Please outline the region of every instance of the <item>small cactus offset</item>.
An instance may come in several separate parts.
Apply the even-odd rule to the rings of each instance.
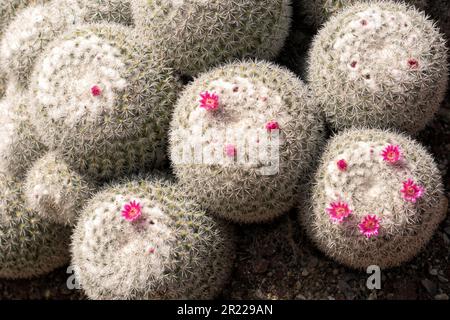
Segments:
[[[134,38],[134,31],[123,26],[102,24],[94,24],[75,29],[50,45],[38,63],[31,82],[32,108],[31,112],[35,119],[36,128],[44,143],[52,150],[58,151],[67,164],[84,176],[88,176],[94,181],[101,181],[141,170],[150,169],[161,164],[165,158],[165,144],[171,110],[180,84],[160,56],[138,45]]]
[[[223,66],[202,75],[186,88],[178,100],[173,116],[170,134],[170,154],[174,170],[184,191],[212,213],[233,221],[243,223],[264,222],[272,219],[284,213],[292,207],[297,181],[306,175],[318,152],[323,139],[322,123],[306,87],[301,80],[287,70],[266,62],[240,62]]]
[[[32,168],[27,173],[26,181],[24,193],[28,206],[33,209],[44,218],[56,223],[72,225],[77,215],[81,210],[83,205],[94,191],[94,185],[85,178],[68,166],[62,158],[55,152],[50,152],[35,162]]]
[[[22,184],[16,180],[0,173],[0,278],[7,278],[11,279],[28,278],[43,275],[68,263],[70,259],[69,254],[69,249],[70,229],[60,225],[42,219],[24,205],[23,192]]]
[[[16,93],[15,88],[9,87],[6,95],[0,101],[0,172],[5,174],[10,177],[16,177],[20,179],[24,177],[26,172],[36,159],[46,152],[45,146],[37,139],[35,130],[30,117],[27,111],[29,104],[29,100],[28,96]]]
[[[371,1],[369,0],[305,0],[293,0],[298,2],[302,10],[306,23],[317,28],[324,24],[330,17],[338,13],[345,8],[356,3],[364,1],[369,2]],[[428,0],[404,0],[406,1],[399,0],[395,2],[405,2],[413,5],[417,8],[423,10],[427,5]]]
[[[438,109],[445,95],[448,79],[447,50],[444,39],[433,22],[427,19],[426,15],[407,5],[380,1],[361,3],[348,7],[329,20],[314,39],[308,61],[308,77],[313,90],[324,110],[327,121],[335,131],[353,127],[365,127],[385,129],[393,128],[413,134],[425,127]]]
[[[131,24],[131,14],[128,1],[114,0],[105,1],[89,0],[55,0],[48,3],[31,6],[18,13],[15,18],[5,30],[5,33],[0,44],[0,65],[8,74],[10,79],[15,79],[21,87],[27,88],[30,76],[36,60],[45,49],[51,41],[75,26],[86,23],[103,22],[101,21],[120,23],[127,25]]]
[[[352,129],[335,136],[328,144],[313,182],[310,208],[306,205],[300,209],[300,221],[306,231],[319,248],[328,256],[350,267],[364,269],[371,265],[376,265],[382,268],[395,267],[413,258],[429,241],[439,224],[446,216],[447,205],[442,186],[440,173],[432,157],[420,144],[405,136],[387,131],[365,129],[365,130]]]
[[[252,57],[262,59],[272,59],[279,53],[289,32],[291,12],[290,0],[235,0],[231,1],[215,0],[200,1],[196,0],[171,1],[159,0],[154,1],[142,0],[131,0],[136,27],[143,35],[143,40],[153,47],[157,43],[165,53],[168,59],[172,59],[176,69],[183,73],[195,75],[228,60],[236,58]]]
[[[74,270],[81,286],[90,299],[210,299],[220,293],[231,271],[234,255],[234,243],[233,230],[225,223],[208,216],[199,209],[197,205],[185,199],[176,186],[162,176],[143,179],[129,180],[116,185],[111,185],[90,200],[79,218],[73,237],[72,249]]]

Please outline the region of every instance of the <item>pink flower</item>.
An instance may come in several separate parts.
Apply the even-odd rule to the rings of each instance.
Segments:
[[[421,198],[424,192],[424,188],[414,183],[413,179],[409,179],[405,182],[403,182],[403,187],[404,188],[399,191],[403,194],[403,198],[407,201],[409,201],[415,203],[417,199]]]
[[[235,146],[231,144],[229,144],[225,146],[225,152],[228,157],[235,157],[237,153],[237,150]]]
[[[373,236],[377,236],[379,231],[380,225],[380,219],[375,215],[368,215],[363,218],[361,222],[358,226],[361,233],[368,238],[372,237]]]
[[[419,63],[416,59],[412,58],[408,60],[408,66],[412,69],[417,69],[419,67]]]
[[[266,124],[266,128],[270,133],[270,131],[279,129],[279,125],[278,122],[274,121],[271,121]]]
[[[95,97],[100,96],[102,93],[102,89],[97,85],[95,85],[91,87],[91,94]]]
[[[391,164],[394,164],[401,160],[402,155],[401,152],[400,147],[397,145],[388,145],[382,152],[382,154],[383,160]]]
[[[352,210],[350,210],[347,203],[343,202],[334,202],[330,204],[330,205],[326,210],[328,213],[330,217],[333,222],[340,223],[352,213]]]
[[[347,170],[348,166],[347,162],[343,159],[342,159],[338,161],[337,162],[337,166],[340,171],[342,171],[342,172]]]
[[[208,111],[212,111],[218,109],[219,105],[219,96],[214,93],[211,93],[207,91],[204,92],[200,94],[200,98],[201,96],[200,103],[200,108],[203,108]]]
[[[139,203],[135,201],[132,201],[126,204],[125,204],[123,209],[121,213],[124,218],[128,221],[132,221],[131,222],[136,220],[141,216],[142,212],[140,203]]]

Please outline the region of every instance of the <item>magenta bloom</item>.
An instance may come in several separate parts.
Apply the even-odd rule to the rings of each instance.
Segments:
[[[368,238],[370,238],[373,236],[377,236],[379,231],[380,225],[380,219],[375,215],[368,215],[363,218],[361,222],[358,226],[361,233]]]
[[[98,85],[95,85],[91,87],[91,94],[95,97],[100,96],[102,94],[102,90],[101,89]]]
[[[403,188],[399,191],[403,194],[403,198],[407,201],[409,201],[415,203],[417,199],[421,198],[424,192],[424,188],[414,183],[413,179],[409,179],[405,182],[403,182]]]
[[[219,105],[219,96],[214,93],[211,93],[207,91],[200,94],[201,99],[200,100],[200,108],[203,108],[208,111],[212,111],[218,109]]]
[[[337,162],[337,166],[340,171],[346,171],[348,167],[348,166],[347,162],[343,159],[342,159],[338,161]]]
[[[121,213],[124,218],[128,221],[135,221],[142,215],[141,204],[135,201],[128,202],[130,203],[125,204],[123,209]]]
[[[347,203],[343,202],[334,202],[330,204],[330,205],[326,210],[328,213],[332,221],[336,223],[340,223],[352,213],[352,210],[350,210]]]
[[[279,125],[278,122],[274,121],[271,121],[266,124],[266,128],[270,133],[270,131],[279,129]]]
[[[408,66],[412,69],[417,69],[419,67],[419,63],[416,59],[412,58],[408,60]]]
[[[391,164],[394,164],[401,160],[402,155],[401,152],[400,147],[397,145],[388,145],[382,152],[382,154],[383,160]]]
[[[232,157],[236,156],[237,152],[237,150],[235,146],[231,144],[229,144],[225,146],[225,152],[228,157]]]

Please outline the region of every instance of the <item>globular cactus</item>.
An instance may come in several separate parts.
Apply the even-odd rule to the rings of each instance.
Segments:
[[[410,138],[396,133],[372,129],[352,129],[335,136],[328,144],[322,158],[314,180],[309,205],[305,204],[300,209],[300,222],[311,238],[326,255],[350,267],[364,269],[371,265],[376,265],[382,268],[395,267],[411,259],[427,244],[440,223],[446,216],[447,202],[443,192],[440,173],[432,157],[421,145]]]
[[[445,95],[448,77],[447,52],[445,41],[433,21],[428,20],[425,14],[403,4],[379,1],[360,3],[349,7],[330,19],[315,38],[309,56],[308,76],[311,86],[324,110],[328,122],[336,131],[354,126],[385,129],[393,128],[413,134],[425,127],[438,109]]]
[[[332,16],[338,13],[345,8],[356,3],[364,1],[371,2],[366,0],[299,0],[293,0],[298,1],[304,18],[307,24],[315,27],[319,27],[323,24]],[[399,2],[405,2],[413,5],[417,8],[423,10],[427,5],[428,0],[406,0],[404,1],[396,1]]]
[[[11,279],[28,278],[45,274],[69,262],[69,251],[70,229],[60,225],[41,219],[32,211],[27,208],[24,204],[22,183],[12,178],[0,173],[0,278],[7,278]]]
[[[110,22],[121,23],[127,25],[131,24],[131,14],[129,2],[120,0],[110,0],[106,1],[92,0],[55,0],[45,4],[38,4],[27,8],[20,12],[6,29],[2,40],[0,44],[0,64],[4,70],[8,73],[9,78],[15,79],[20,86],[26,88],[36,60],[40,54],[44,51],[48,44],[63,33],[78,25],[103,21]]]
[[[29,104],[29,97],[20,93],[16,93],[15,88],[8,88],[8,91],[4,98],[0,100],[0,172],[12,177],[23,178],[27,170],[37,158],[39,158],[46,150],[45,146],[38,139],[30,117],[27,111]]]
[[[44,143],[52,150],[57,151],[71,168],[84,176],[88,176],[94,181],[101,181],[142,170],[150,169],[161,164],[165,158],[165,144],[171,111],[180,84],[162,57],[139,45],[135,39],[133,30],[123,26],[102,24],[94,24],[75,29],[50,45],[38,63],[30,84],[32,100],[31,110],[37,130]]]
[[[213,70],[202,75],[187,87],[178,100],[173,116],[170,134],[170,155],[173,167],[184,193],[185,192],[212,213],[233,221],[247,223],[268,221],[289,210],[293,206],[296,183],[308,172],[323,140],[322,121],[310,96],[307,88],[300,79],[287,70],[265,62],[254,62],[250,61],[230,64]]]
[[[235,253],[233,231],[230,226],[205,214],[196,204],[186,199],[175,184],[161,176],[130,180],[107,187],[88,202],[78,221],[74,232],[72,246],[72,259],[78,282],[90,299],[211,299],[220,293],[230,274]]]
[[[94,191],[95,185],[68,166],[62,158],[55,152],[50,152],[35,162],[32,168],[28,171],[24,191],[26,200],[29,207],[34,209],[43,218],[62,224],[73,225],[78,214],[81,210],[83,205]]]
[[[131,0],[136,27],[142,33],[144,41],[153,46],[160,46],[167,58],[172,60],[176,69],[183,73],[195,75],[211,67],[231,59],[249,57],[264,59],[275,58],[283,46],[285,39],[288,35],[292,9],[290,5],[290,0],[236,0],[232,1],[214,0],[199,1],[195,0],[175,0],[165,1]]]

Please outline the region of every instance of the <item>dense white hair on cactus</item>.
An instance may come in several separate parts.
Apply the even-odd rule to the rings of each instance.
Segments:
[[[379,1],[359,3],[346,8],[327,22],[315,38],[310,51],[308,65],[308,80],[319,102],[322,106],[327,120],[335,131],[356,126],[362,126],[374,128],[393,128],[410,133],[415,133],[425,127],[438,109],[445,95],[448,77],[447,50],[444,39],[432,21],[427,19],[425,14],[404,4]]]
[[[431,155],[417,142],[406,136],[392,132],[372,129],[352,129],[340,133],[329,141],[311,185],[311,190],[301,195],[310,194],[310,199],[301,202],[299,217],[301,224],[318,248],[330,257],[350,267],[364,269],[371,265],[377,265],[383,268],[395,267],[413,258],[428,242],[441,221],[445,218],[447,206],[440,173]],[[376,217],[379,225],[370,232],[362,223],[368,215]],[[340,212],[334,211],[333,207],[345,208]],[[341,214],[345,213],[346,217],[338,221]]]
[[[51,41],[72,28],[86,23],[107,22],[127,25],[131,24],[131,13],[128,1],[116,0],[99,1],[95,0],[55,0],[47,3],[40,3],[30,6],[19,12],[6,29],[3,38],[0,43],[0,64],[9,77],[15,79],[21,87],[27,88],[30,75],[37,59]]]

